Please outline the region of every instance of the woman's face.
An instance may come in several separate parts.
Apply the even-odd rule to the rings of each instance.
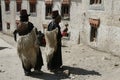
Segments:
[[[55,19],[56,23],[60,23],[61,21],[61,16],[59,16]]]

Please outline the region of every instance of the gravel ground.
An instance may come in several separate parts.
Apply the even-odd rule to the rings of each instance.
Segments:
[[[13,39],[12,37],[5,35],[1,33],[0,34],[0,80],[120,80],[120,58],[116,56],[112,55],[109,53],[102,52],[89,48],[91,47],[86,46],[83,44],[75,45],[71,45],[62,47],[63,65],[64,70],[65,68],[65,73],[70,72],[70,75],[68,76],[63,73],[59,73],[55,74],[48,71],[46,67],[46,59],[44,49],[44,47],[41,47],[43,59],[44,61],[44,65],[42,68],[43,73],[33,72],[34,73],[30,76],[25,76],[21,65],[21,62],[16,52],[16,44]]]

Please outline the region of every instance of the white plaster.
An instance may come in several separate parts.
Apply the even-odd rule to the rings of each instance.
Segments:
[[[90,8],[89,1],[90,0],[71,0],[70,5],[70,20],[62,20],[60,24],[61,26],[61,30],[63,30],[65,22],[66,24],[66,21],[69,25],[69,32],[71,32],[70,41],[75,44],[77,44],[79,36],[80,34],[80,42],[90,46],[97,49],[104,51],[111,52],[116,54],[119,55],[118,53],[120,52],[120,19],[120,1],[118,0],[101,0],[103,1],[101,7],[97,7],[100,9],[95,8],[95,10],[93,5],[92,7],[94,8]],[[14,0],[11,0],[10,5],[10,12],[5,12],[5,9],[4,0],[2,0],[1,3],[2,9],[3,31],[4,32],[8,34],[12,34],[13,30],[16,28],[15,24],[15,20],[19,17],[19,13],[16,13],[16,5]],[[49,22],[53,19],[45,19],[45,5],[44,0],[37,0],[37,9],[36,16],[31,16],[29,17],[31,22],[35,25],[34,26],[38,28],[38,30],[42,30],[43,32],[43,28],[42,24],[49,24]],[[100,25],[98,29],[97,41],[92,43],[90,41],[90,31],[89,18],[100,19]],[[59,14],[61,10],[61,0],[53,0],[53,10],[59,10]],[[29,14],[29,4],[27,0],[23,0],[22,3],[22,9],[27,9]],[[7,30],[6,26],[6,22],[10,22],[11,26],[11,29],[9,30]]]

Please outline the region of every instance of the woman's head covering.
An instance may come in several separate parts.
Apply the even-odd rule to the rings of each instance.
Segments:
[[[59,17],[59,13],[58,10],[54,10],[53,12],[52,10],[52,18],[55,19],[58,15]]]
[[[27,10],[26,9],[22,9],[20,12],[20,16],[23,17],[27,17],[31,15],[29,14],[27,14]]]
[[[22,9],[20,12],[20,21],[24,21],[22,22],[27,21],[28,21],[28,16],[29,18],[30,14],[28,14],[26,9]]]

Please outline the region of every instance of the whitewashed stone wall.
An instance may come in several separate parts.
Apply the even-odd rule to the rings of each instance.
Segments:
[[[103,51],[109,52],[114,54],[115,55],[119,55],[120,57],[120,39],[119,41],[120,37],[120,1],[118,0],[109,0],[111,1],[105,0],[102,5],[105,5],[101,8],[97,8],[99,7],[96,8],[101,10],[95,10],[88,7],[86,7],[87,9],[86,13],[85,11],[86,15],[84,16],[83,14],[83,21],[82,25],[84,25],[80,28],[82,28],[82,31],[79,33],[81,33],[80,35],[81,39],[80,41],[96,49]],[[95,42],[90,42],[90,31],[89,18],[93,18],[96,19],[100,18],[100,25],[98,29],[97,41]]]
[[[3,25],[2,23],[3,27],[3,32],[8,34],[12,34],[13,31],[15,27],[15,13],[14,9],[15,11],[14,1],[11,1],[10,6],[10,10],[11,11],[5,12],[5,4],[3,0],[1,1],[2,11],[2,21]],[[10,29],[7,29],[7,23],[10,23]]]
[[[71,0],[70,7],[70,20],[62,20],[62,22],[60,24],[63,31],[64,25],[67,22],[69,25],[69,32],[71,33],[70,40],[73,44],[77,44],[79,40],[78,39],[80,35],[80,43],[83,43],[92,47],[96,49],[113,53],[119,55],[120,51],[120,14],[120,0],[102,0],[102,4],[97,6],[90,6],[89,4],[89,0]],[[5,12],[5,9],[4,0],[2,0],[1,3],[2,3],[2,7],[3,31],[4,32],[8,34],[12,34],[13,30],[16,28],[15,21],[16,20],[19,18],[19,13],[16,13],[16,2],[13,0],[11,0],[10,5],[10,12]],[[44,0],[38,0],[37,3],[37,11],[35,16],[31,15],[29,19],[34,25],[36,27],[40,30],[43,31],[43,27],[42,24],[49,24],[49,23],[51,20],[50,19],[46,20],[45,17],[45,4]],[[100,20],[100,25],[98,29],[97,41],[95,42],[90,42],[90,30],[91,28],[89,24],[89,18],[101,19]],[[61,0],[54,0],[53,5],[53,10],[57,8],[60,12],[61,10]],[[27,9],[29,14],[29,4],[27,0],[23,0],[22,5],[22,9]],[[8,22],[10,22],[10,28],[8,31],[6,24]]]

